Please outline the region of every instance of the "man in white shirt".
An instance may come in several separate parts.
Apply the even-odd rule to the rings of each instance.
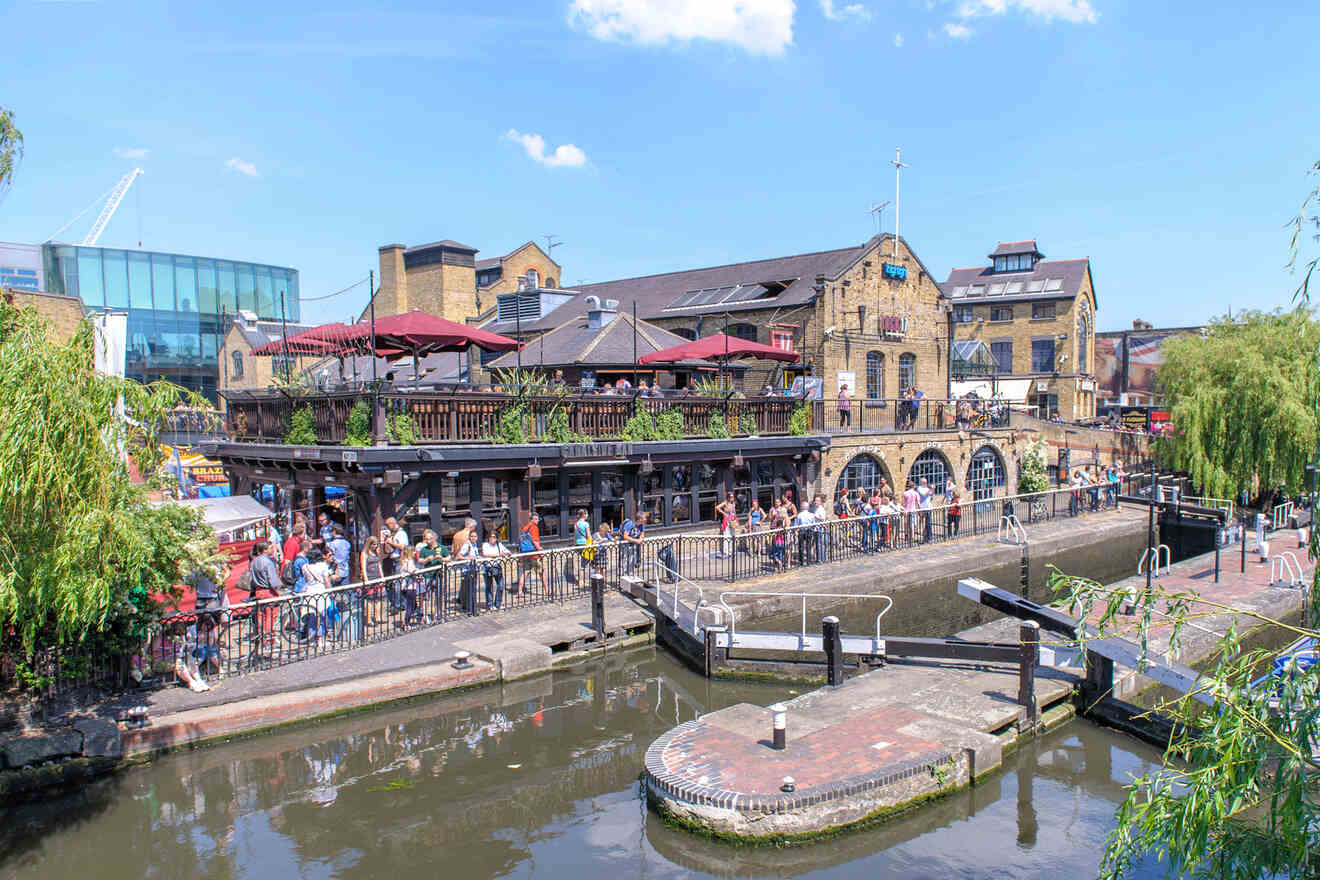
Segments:
[[[920,517],[922,532],[922,542],[929,542],[931,538],[931,515],[933,491],[926,478],[921,478],[917,490],[920,512]]]
[[[797,531],[799,558],[799,564],[806,564],[812,561],[812,548],[814,544],[814,538],[811,527],[817,523],[817,519],[809,505],[804,505],[794,519],[794,525],[799,527]]]

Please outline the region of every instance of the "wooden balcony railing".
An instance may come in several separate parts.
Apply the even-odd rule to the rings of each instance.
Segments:
[[[293,411],[309,408],[318,444],[343,445],[351,413],[359,403],[368,415],[373,441],[392,439],[385,425],[403,415],[410,419],[419,444],[508,442],[509,430],[531,443],[558,440],[564,433],[597,440],[620,437],[638,405],[655,417],[670,411],[679,414],[683,439],[712,437],[712,423],[723,423],[727,436],[779,436],[791,434],[794,411],[802,406],[806,418],[799,420],[799,431],[812,434],[869,433],[952,430],[959,427],[1008,427],[1008,407],[982,407],[962,413],[953,401],[852,399],[847,423],[840,423],[837,400],[804,401],[787,397],[653,397],[557,395],[515,397],[509,394],[456,391],[370,391],[354,390],[289,395],[277,392],[224,391],[228,437],[235,442],[284,443]]]

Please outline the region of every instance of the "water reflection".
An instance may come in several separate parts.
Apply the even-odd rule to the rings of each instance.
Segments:
[[[1092,871],[1125,773],[1138,771],[1150,755],[1138,746],[1082,724],[1035,744],[1016,759],[1028,772],[1009,771],[968,792],[876,829],[820,845],[791,850],[745,850],[712,843],[669,829],[644,807],[637,780],[646,746],[667,727],[737,701],[769,702],[788,693],[783,687],[710,683],[649,650],[621,655],[549,678],[467,693],[169,757],[59,800],[9,811],[0,830],[0,876],[75,878],[208,877],[434,877],[437,873],[466,878],[537,874],[552,877],[653,874],[659,876],[791,876],[812,871],[839,877],[876,869],[911,876],[983,876],[987,865],[1004,865],[998,876],[1060,864]],[[982,854],[967,852],[973,834]]]

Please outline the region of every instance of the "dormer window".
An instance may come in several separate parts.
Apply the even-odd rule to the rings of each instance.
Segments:
[[[1035,256],[1029,253],[994,256],[994,273],[1009,272],[1032,271],[1034,267]]]

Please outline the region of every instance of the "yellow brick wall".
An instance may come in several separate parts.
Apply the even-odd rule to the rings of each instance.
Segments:
[[[495,304],[495,296],[502,293],[515,292],[518,288],[517,278],[531,268],[537,270],[542,286],[546,286],[546,279],[552,278],[556,287],[564,287],[562,267],[547,256],[541,248],[533,242],[529,242],[503,259],[503,274],[499,281],[480,290],[481,304],[482,308],[488,308]]]
[[[936,449],[944,458],[953,478],[965,494],[967,473],[972,456],[983,447],[990,446],[1000,457],[1005,469],[1005,485],[995,492],[1000,496],[1016,493],[1018,444],[1026,439],[1021,433],[1008,429],[996,429],[983,433],[988,436],[973,436],[959,432],[913,434],[834,435],[830,447],[824,454],[817,489],[831,499],[837,495],[839,481],[844,469],[857,455],[869,455],[880,461],[889,476],[890,484],[900,493],[911,475],[914,462],[927,450]]]
[[[972,304],[973,322],[954,324],[954,337],[960,340],[979,340],[988,344],[1011,339],[1013,346],[1011,376],[1032,377],[1047,383],[1047,393],[1058,394],[1059,415],[1068,420],[1092,418],[1095,414],[1094,365],[1095,302],[1089,270],[1076,298],[1053,300],[1056,314],[1051,318],[1032,318],[1032,302],[997,302],[985,299],[959,301],[959,305]],[[1055,364],[1057,375],[1031,372],[1032,339],[1047,336],[1055,340]],[[1089,317],[1085,363],[1078,365],[1082,302]],[[1012,308],[1012,321],[990,321],[991,308]],[[1066,339],[1059,339],[1059,334],[1066,334]]]
[[[2,288],[0,292],[6,302],[18,308],[33,308],[49,323],[52,337],[59,342],[67,342],[75,333],[86,315],[80,298],[42,292],[36,292],[7,288]]]
[[[405,248],[401,245],[388,245],[381,248],[379,252],[380,271],[379,284],[379,292],[376,296],[375,307],[378,315],[396,314],[408,311],[408,297],[407,274],[404,267],[403,252]]]

